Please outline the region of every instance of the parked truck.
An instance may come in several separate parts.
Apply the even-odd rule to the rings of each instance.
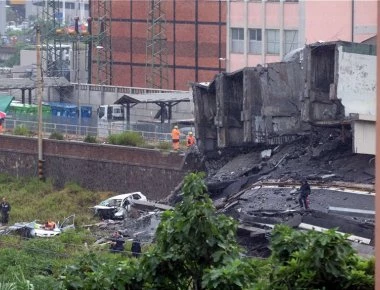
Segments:
[[[107,121],[116,120],[125,120],[126,118],[126,111],[124,106],[119,104],[113,104],[111,105],[103,105],[99,106],[98,111],[98,118],[101,120]]]

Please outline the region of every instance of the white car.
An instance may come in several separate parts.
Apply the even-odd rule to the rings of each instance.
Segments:
[[[131,192],[133,193],[128,193],[115,196],[103,201],[98,205],[94,206],[95,212],[101,219],[123,219],[128,211],[129,211],[134,200],[141,200],[146,201],[147,197],[140,192]]]
[[[4,230],[1,234],[7,234],[13,232],[15,232],[21,235],[29,238],[34,237],[51,237],[56,236],[65,231],[69,229],[75,228],[74,221],[76,215],[72,215],[65,219],[61,224],[58,222],[55,228],[51,230],[45,229],[44,225],[37,222],[38,221],[29,222],[25,222],[17,223],[12,226],[10,226]]]

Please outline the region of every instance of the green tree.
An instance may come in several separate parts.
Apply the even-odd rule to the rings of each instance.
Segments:
[[[203,180],[203,174],[190,173],[185,179],[183,190],[183,201],[172,211],[165,212],[156,233],[156,246],[152,251],[146,254],[143,260],[143,267],[142,272],[146,273],[145,280],[150,289],[205,289],[207,282],[202,287],[202,280],[205,273],[213,268],[223,267],[239,259],[241,251],[236,240],[237,223],[230,217],[216,214],[213,204],[207,193],[207,188]],[[212,280],[209,276],[208,281]]]
[[[139,269],[139,261],[135,259],[126,259],[114,254],[101,256],[94,253],[90,253],[83,256],[73,265],[66,267],[61,277],[65,289],[92,289],[97,290],[109,289],[132,290],[138,290],[142,289]]]
[[[353,289],[361,290],[374,288],[374,270],[373,261],[369,260],[365,261],[360,259],[352,248],[346,236],[340,234],[333,230],[329,230],[325,233],[319,233],[314,231],[304,232],[296,231],[284,226],[277,226],[274,231],[272,237],[272,262],[275,266],[267,289],[323,289],[327,290],[340,289]]]

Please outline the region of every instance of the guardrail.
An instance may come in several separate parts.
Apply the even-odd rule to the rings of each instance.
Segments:
[[[104,85],[93,84],[79,83],[81,84],[75,83],[71,83],[75,88],[76,89],[77,89],[79,84],[80,90],[98,91],[111,92],[117,93],[132,94],[147,94],[156,93],[185,92],[189,92],[187,91],[174,90],[164,89],[155,89],[151,88],[135,87],[114,86]]]
[[[111,134],[116,134],[124,132],[136,132],[140,134],[145,141],[171,141],[171,134],[167,133],[143,131],[130,130],[125,128],[122,124],[110,122],[100,127],[87,126],[59,123],[53,123],[43,122],[43,132],[44,136],[49,135],[54,132],[57,132],[62,134],[68,138],[71,139],[83,140],[87,135],[99,137],[100,139],[108,137]],[[5,131],[12,131],[17,128],[22,126],[37,135],[38,129],[38,122],[34,121],[23,120],[15,119],[6,119],[3,125]]]

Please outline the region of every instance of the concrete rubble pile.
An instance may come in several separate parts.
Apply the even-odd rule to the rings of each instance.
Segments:
[[[374,234],[374,163],[373,156],[352,154],[350,139],[342,140],[339,129],[314,128],[312,131],[302,134],[293,142],[277,146],[242,148],[231,148],[212,156],[202,156],[198,151],[187,153],[186,162],[200,161],[199,168],[205,168],[207,174],[206,183],[218,212],[232,216],[239,222],[238,233],[238,241],[247,249],[247,255],[266,257],[270,254],[269,246],[270,234],[275,224],[285,224],[298,229],[323,231],[330,228],[336,228],[340,232],[349,234],[349,238],[362,254],[369,255],[373,254]],[[143,242],[148,243],[152,242],[160,219],[160,212],[171,209],[181,198],[180,192],[182,184],[179,184],[172,195],[158,203],[146,201],[137,201],[134,205],[134,209],[124,221],[111,221],[100,223],[98,230],[110,234],[116,230],[121,230],[124,236],[131,239],[137,237]],[[312,188],[310,199],[310,210],[302,210],[298,204],[299,187],[301,178],[307,178]]]
[[[367,246],[361,246],[359,251],[364,254],[372,254],[374,241],[374,163],[373,156],[352,154],[350,139],[342,140],[340,130],[331,128],[314,128],[307,134],[300,135],[297,140],[280,146],[263,148],[259,147],[245,153],[236,152],[236,156],[229,152],[230,160],[206,160],[206,166],[212,167],[206,181],[209,186],[210,193],[219,211],[231,215],[239,221],[239,238],[251,255],[268,256],[269,233],[275,224],[286,224],[292,227],[307,230],[313,229],[321,231],[332,228],[337,228],[340,232],[349,234],[352,241]],[[301,178],[307,178],[313,191],[310,196],[311,210],[306,211],[299,208],[298,199]],[[218,161],[220,169],[216,169]]]

